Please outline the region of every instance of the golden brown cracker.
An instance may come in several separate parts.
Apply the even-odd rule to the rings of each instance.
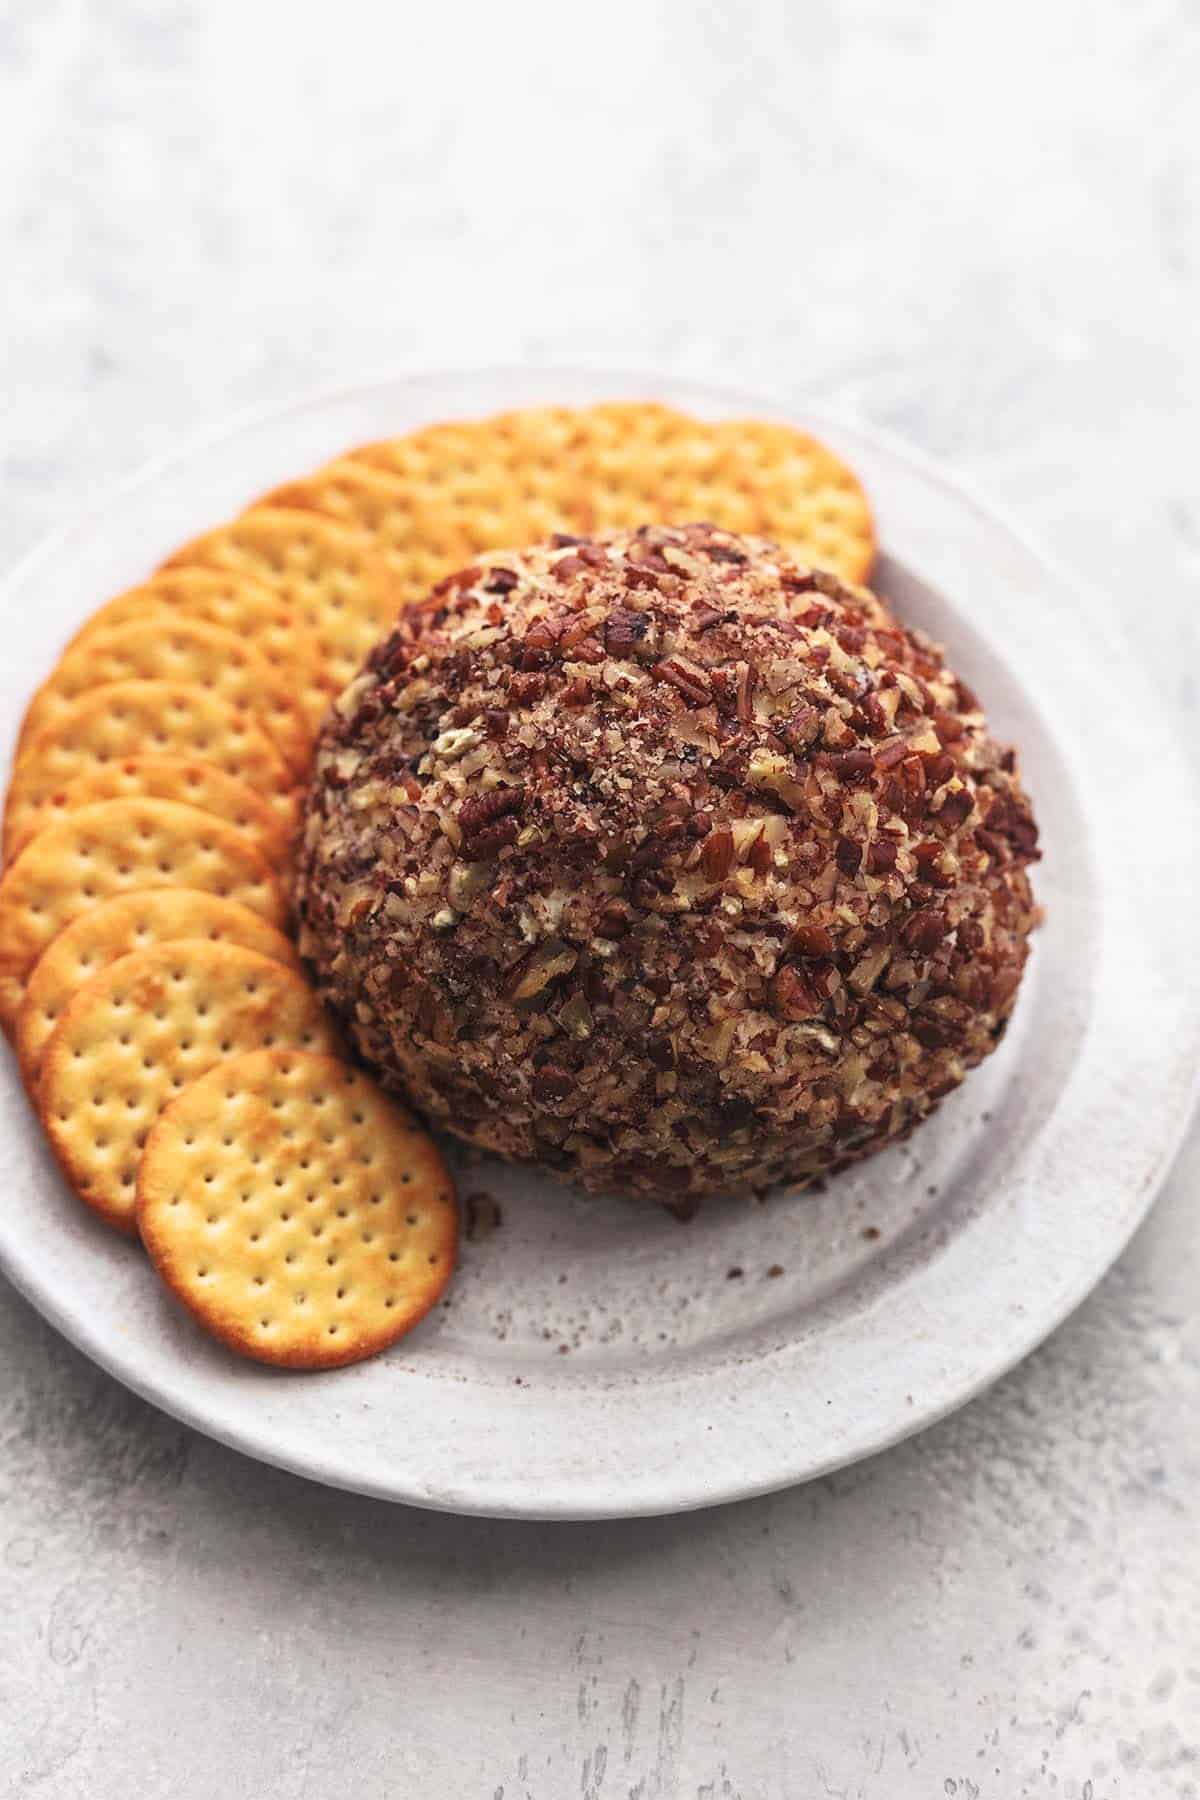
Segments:
[[[428,549],[437,559],[438,578],[478,552],[536,541],[558,531],[582,531],[592,528],[595,512],[580,482],[579,456],[590,432],[608,428],[589,408],[527,408],[483,419],[434,424],[405,436],[366,445],[309,479],[319,481],[331,470],[343,475],[345,463],[362,465],[407,486],[406,505],[414,517],[413,545]],[[330,508],[354,520],[357,506],[353,493],[334,494]],[[310,493],[303,503],[321,505]]]
[[[536,407],[517,409],[479,419],[435,423],[403,436],[363,445],[349,453],[349,460],[361,462],[403,479],[432,485],[444,483],[448,474],[488,478],[497,468],[525,487],[526,498],[541,492],[558,497],[559,489],[552,479],[557,469],[602,444],[652,442],[676,432],[687,416],[657,402],[606,402],[588,407]]]
[[[751,420],[704,422],[657,406],[619,405],[584,409],[579,438],[571,454],[577,462],[581,492],[591,497],[592,530],[630,529],[645,521],[680,524],[704,519],[730,530],[773,538],[800,561],[829,568],[847,580],[863,581],[874,558],[874,532],[866,497],[853,473],[820,442],[792,427]]]
[[[311,733],[287,685],[249,644],[228,630],[191,621],[150,616],[92,635],[65,656],[29,704],[21,730],[17,754],[66,712],[72,703],[93,688],[134,680],[164,681],[201,687],[229,705],[256,718],[280,752],[293,776],[303,775],[311,755]]]
[[[239,901],[278,927],[287,918],[284,900],[260,853],[242,832],[209,814],[169,801],[125,799],[99,803],[71,814],[37,835],[0,880],[0,1022],[7,1030],[15,1020],[29,974],[55,935],[90,906],[115,894],[149,888],[172,887],[199,889]]]
[[[201,688],[160,681],[132,681],[108,685],[85,692],[29,744],[12,773],[5,809],[5,839],[15,841],[27,831],[27,817],[73,780],[101,766],[141,755],[183,756],[208,761],[283,808],[290,808],[290,775],[278,751],[255,721]]]
[[[238,1352],[267,1363],[310,1369],[342,1366],[379,1352],[411,1329],[440,1297],[454,1268],[459,1222],[451,1178],[433,1141],[364,1075],[336,1057],[263,1050],[222,1063],[182,1092],[163,1112],[148,1137],[138,1175],[138,1229],[160,1276],[204,1328]]]
[[[252,839],[272,868],[285,868],[290,858],[296,826],[297,797],[274,796],[272,805],[248,786],[212,764],[195,759],[168,757],[132,757],[96,765],[53,793],[40,807],[22,814],[19,828],[4,845],[6,862],[14,859],[40,830],[82,807],[115,798],[151,798],[180,802],[212,814],[243,831]]]
[[[487,550],[537,541],[557,532],[585,532],[624,521],[630,504],[641,523],[650,504],[641,486],[633,496],[610,496],[607,514],[588,459],[617,441],[626,443],[625,466],[681,416],[651,405],[616,405],[589,409],[530,409],[480,421],[440,425],[363,449],[277,491],[270,500],[328,515],[368,536],[393,575],[400,604],[413,604],[440,580]]]
[[[317,652],[296,616],[273,589],[235,570],[186,567],[162,570],[150,580],[119,595],[102,605],[79,630],[66,649],[68,654],[95,635],[152,617],[194,622],[226,630],[248,643],[295,692],[304,691],[316,681]]]
[[[505,506],[518,499],[532,505],[549,507],[556,519],[569,492],[570,478],[563,480],[563,458],[579,435],[581,412],[570,408],[523,409],[487,418],[434,423],[405,435],[358,447],[339,460],[366,466],[422,489],[430,502],[449,490],[469,502],[497,492],[500,484],[509,490]]]
[[[74,996],[86,982],[122,956],[166,942],[193,939],[235,944],[299,970],[299,957],[291,940],[244,904],[203,890],[159,888],[118,895],[92,906],[56,935],[32,970],[16,1023],[15,1042],[22,1071],[29,1085],[35,1080],[45,1046]]]
[[[755,493],[761,511],[759,531],[791,551],[798,559],[830,570],[855,585],[867,582],[877,550],[871,509],[863,488],[854,472],[817,439],[791,426],[769,421],[743,419],[722,422],[710,428],[714,438],[735,460],[740,479]]]
[[[441,425],[365,447],[279,493],[291,504],[330,514],[365,533],[389,564],[406,603],[486,549],[519,545],[556,532],[586,533],[706,519],[731,530],[774,537],[802,561],[819,563],[854,581],[864,580],[874,556],[874,535],[867,499],[852,472],[816,440],[789,427],[750,421],[710,424],[653,402],[614,402],[576,409],[529,409],[484,420]]]
[[[582,441],[578,454],[580,487],[590,498],[592,531],[631,530],[644,523],[686,523],[704,519],[733,531],[755,534],[761,531],[762,514],[758,496],[739,475],[735,458],[706,425],[679,415],[655,415],[642,429],[625,438],[607,418]]]
[[[108,966],[81,989],[60,1020],[44,1051],[38,1093],[41,1118],[61,1167],[82,1200],[118,1229],[134,1232],[137,1167],[147,1135],[167,1102],[219,1062],[258,1048],[310,1049],[334,1054],[340,1046],[313,988],[297,973],[270,958],[230,944],[188,940],[131,953]]]
[[[562,512],[526,502],[517,508],[500,472],[494,466],[484,475],[461,476],[436,488],[420,485],[349,459],[317,471],[312,477],[292,483],[270,498],[334,518],[366,539],[388,568],[398,608],[417,603],[443,576],[471,562],[481,551],[513,541],[514,532],[527,540],[542,537],[557,528]]]
[[[309,721],[323,714],[329,695],[339,692],[354,676],[372,648],[393,622],[397,608],[393,583],[384,564],[360,532],[312,512],[261,504],[185,546],[170,559],[167,568],[196,565],[238,570],[273,588],[295,614],[316,649],[322,693],[306,697]]]

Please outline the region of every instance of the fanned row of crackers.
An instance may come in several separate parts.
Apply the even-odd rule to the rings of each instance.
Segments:
[[[99,607],[28,704],[4,811],[0,922],[0,1016],[59,1164],[81,1199],[112,1227],[141,1238],[158,1273],[199,1322],[234,1349],[267,1362],[316,1369],[354,1361],[396,1341],[436,1303],[453,1271],[459,1234],[453,1185],[437,1148],[406,1112],[350,1063],[289,938],[288,858],[315,734],[326,709],[403,607],[487,549],[655,522],[699,519],[777,539],[802,558],[861,582],[875,553],[870,514],[858,481],[825,447],[786,426],[748,422],[705,424],[656,404],[620,403],[584,409],[541,409],[434,427],[355,450],[182,547],[148,581]]]

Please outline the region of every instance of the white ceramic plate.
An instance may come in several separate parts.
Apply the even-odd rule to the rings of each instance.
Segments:
[[[145,475],[36,554],[11,579],[3,602],[1,708],[10,743],[25,701],[76,627],[102,599],[144,576],[172,547],[277,483],[356,443],[440,418],[520,405],[651,395],[707,415],[775,413],[818,431],[860,471],[875,503],[885,555],[877,583],[907,618],[950,645],[951,661],[983,696],[999,733],[1019,741],[1046,848],[1036,885],[1048,912],[1005,1046],[913,1139],[809,1196],[781,1196],[761,1206],[712,1204],[687,1228],[652,1210],[579,1200],[526,1172],[484,1163],[461,1170],[461,1191],[487,1190],[502,1202],[503,1227],[465,1251],[450,1303],[390,1354],[348,1371],[298,1378],[239,1362],[202,1336],[155,1282],[140,1252],[87,1215],[61,1183],[28,1112],[11,1058],[0,1072],[0,1260],[13,1281],[55,1325],[120,1380],[189,1424],[247,1452],[322,1481],[424,1506],[501,1515],[565,1518],[664,1512],[734,1499],[803,1480],[883,1448],[960,1405],[1018,1360],[1074,1308],[1120,1251],[1162,1180],[1186,1123],[1200,1045],[1200,980],[1191,926],[1199,865],[1185,760],[1153,691],[1110,640],[1102,616],[1011,531],[926,463],[868,433],[815,411],[628,373],[489,371],[388,380],[245,422]]]

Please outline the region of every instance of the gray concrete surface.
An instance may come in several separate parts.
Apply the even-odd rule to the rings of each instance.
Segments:
[[[902,434],[976,479],[1114,601],[1170,696],[1196,712],[1194,615],[1199,588],[1200,16],[1188,0],[826,1],[609,0],[606,6],[275,7],[248,0],[0,0],[0,562],[136,465],[231,412],[387,366],[523,358],[638,362],[836,402]],[[319,1490],[201,1441],[132,1399],[60,1342],[9,1289],[0,1290],[0,1791],[57,1800],[480,1796],[484,1800],[1016,1800],[1194,1800],[1200,1792],[1200,1247],[1200,1138],[1194,1136],[1147,1227],[1091,1301],[1036,1357],[967,1411],[899,1450],[803,1491],[679,1520],[549,1530],[423,1516]]]

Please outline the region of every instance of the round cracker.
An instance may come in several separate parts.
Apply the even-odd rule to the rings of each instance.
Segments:
[[[206,1330],[242,1354],[270,1364],[310,1369],[340,1366],[377,1353],[410,1330],[440,1297],[454,1268],[459,1220],[451,1178],[434,1142],[364,1075],[336,1057],[261,1051],[222,1063],[167,1106],[147,1140],[138,1175],[138,1226],[160,1277]]]
[[[678,415],[656,416],[627,440],[603,426],[581,444],[582,485],[591,500],[591,528],[597,531],[630,530],[646,522],[683,523],[706,518],[726,529],[751,534],[761,533],[764,518],[758,495],[740,475],[735,456],[716,439],[710,426]]]
[[[788,424],[741,418],[709,427],[713,437],[736,461],[740,481],[754,492],[760,509],[760,533],[780,544],[800,560],[830,570],[854,585],[867,582],[876,556],[876,537],[869,501],[854,472],[820,441]]]
[[[22,813],[11,843],[5,840],[5,861],[12,861],[39,831],[82,807],[115,798],[153,798],[181,802],[221,818],[250,837],[274,869],[288,864],[296,828],[296,795],[287,806],[279,795],[273,808],[248,786],[211,764],[194,759],[163,757],[133,757],[97,765],[53,794],[40,808]]]
[[[291,807],[290,779],[279,753],[256,722],[201,688],[160,681],[130,681],[96,688],[84,694],[31,742],[12,773],[5,810],[5,837],[19,838],[27,828],[26,815],[45,804],[58,790],[95,767],[143,754],[194,757],[211,763],[283,807]]]
[[[521,409],[483,419],[457,420],[433,423],[405,435],[363,445],[347,453],[347,460],[362,463],[407,481],[442,483],[455,467],[467,475],[487,475],[490,468],[530,468],[539,472],[553,467],[555,456],[567,448],[581,416],[578,408]]]
[[[567,449],[583,415],[570,409],[532,409],[491,419],[434,425],[406,436],[367,446],[270,496],[274,502],[327,515],[369,536],[394,579],[398,604],[414,604],[437,582],[487,550],[540,540],[559,530],[580,531],[591,522],[577,471]]]
[[[34,1083],[47,1042],[77,992],[88,981],[119,958],[157,944],[193,939],[234,944],[299,970],[298,952],[290,939],[242,903],[199,890],[160,888],[119,895],[86,910],[52,940],[32,971],[16,1023],[15,1044],[25,1080]]]
[[[406,480],[441,487],[459,471],[486,476],[494,470],[523,486],[527,498],[539,493],[558,497],[572,486],[561,479],[565,463],[599,444],[649,442],[677,431],[687,416],[658,402],[604,402],[586,408],[552,407],[518,409],[475,420],[435,423],[404,436],[370,443],[349,453],[349,460],[361,462]]]
[[[195,565],[236,570],[270,586],[294,612],[316,649],[319,680],[325,694],[308,697],[306,712],[310,719],[323,715],[329,694],[340,692],[355,676],[371,650],[394,622],[397,600],[389,573],[361,532],[309,512],[264,504],[257,506],[185,546],[168,560],[167,568]]]
[[[650,406],[616,405],[586,409],[550,408],[511,412],[488,419],[430,426],[405,437],[367,446],[274,493],[273,502],[326,514],[369,536],[394,578],[399,602],[410,605],[421,599],[435,583],[487,550],[537,541],[559,531],[578,532],[596,527],[598,514],[581,458],[594,437],[607,440],[640,424],[645,431],[669,409]]]
[[[285,902],[262,856],[244,833],[209,814],[175,802],[122,798],[83,808],[39,833],[6,872],[0,884],[0,1022],[7,1030],[15,1020],[29,974],[56,934],[95,903],[119,893],[161,887],[199,889],[241,902],[278,927],[287,919]]]
[[[147,582],[123,592],[99,608],[70,641],[68,653],[96,634],[153,617],[189,620],[227,630],[247,642],[297,692],[305,692],[315,681],[316,651],[293,612],[270,587],[231,569],[180,568],[161,571]]]
[[[563,516],[561,508],[534,497],[517,508],[500,469],[454,466],[452,480],[442,483],[408,481],[383,470],[346,459],[277,491],[271,498],[294,510],[305,509],[337,519],[366,535],[389,571],[398,608],[418,603],[438,580],[471,562],[482,551],[508,543],[534,541],[557,529]]]
[[[654,402],[610,402],[579,409],[529,409],[478,421],[430,427],[406,437],[369,445],[279,493],[290,505],[311,506],[371,535],[409,600],[486,549],[527,542],[555,531],[583,533],[707,519],[731,530],[774,537],[794,555],[860,583],[870,571],[876,547],[869,506],[858,479],[822,444],[789,426],[750,420],[710,424]]]
[[[38,1092],[40,1116],[61,1167],[83,1201],[118,1229],[134,1232],[137,1165],[148,1133],[164,1106],[186,1086],[222,1060],[256,1048],[305,1048],[335,1054],[339,1043],[315,992],[300,975],[270,958],[234,945],[188,940],[131,953],[103,970],[76,995],[45,1047]]]
[[[151,617],[90,635],[86,642],[65,654],[50,677],[35,694],[25,714],[18,744],[18,755],[44,730],[55,723],[84,694],[96,687],[130,681],[165,681],[199,687],[258,720],[294,775],[302,775],[311,757],[311,734],[287,686],[252,647],[228,630],[183,619]]]

